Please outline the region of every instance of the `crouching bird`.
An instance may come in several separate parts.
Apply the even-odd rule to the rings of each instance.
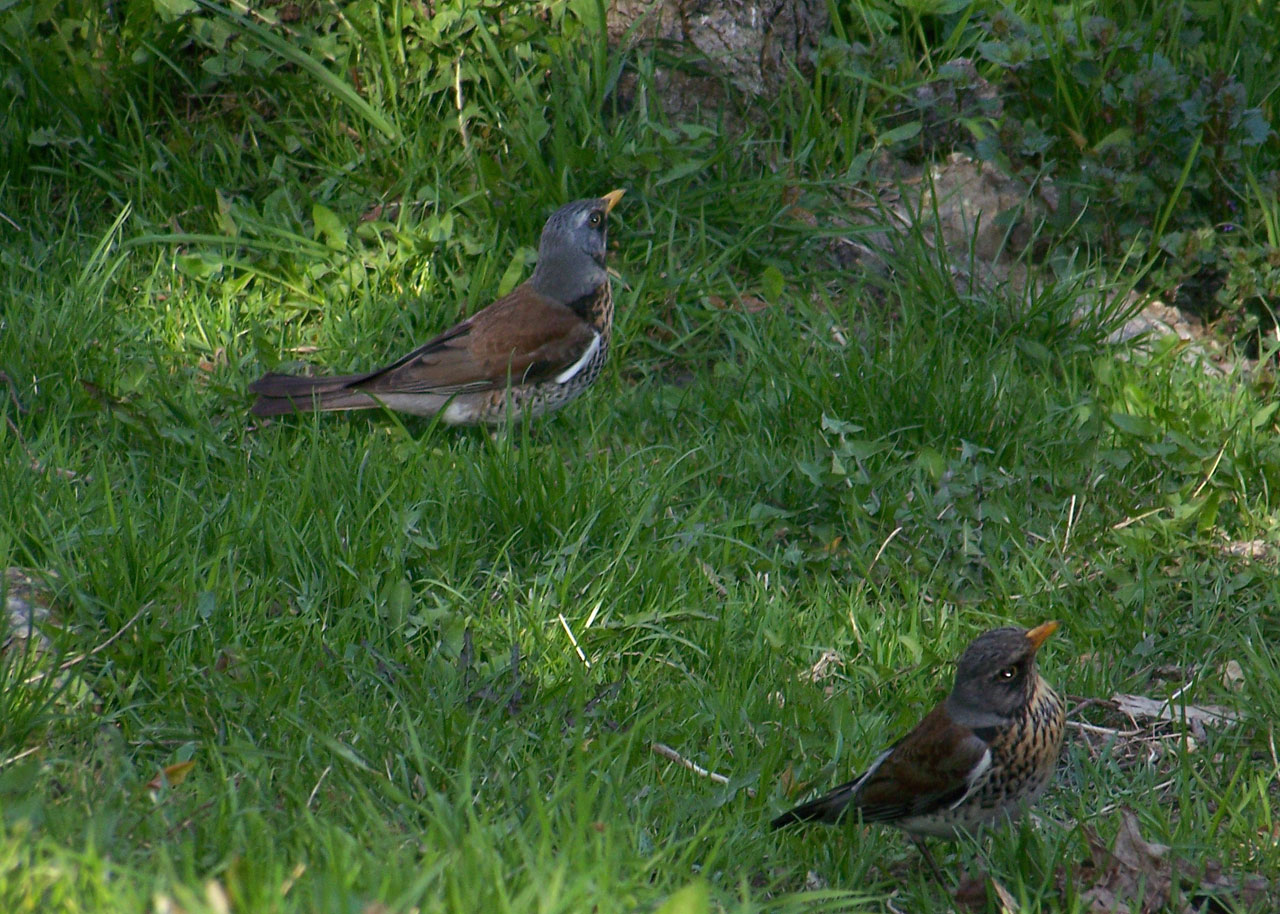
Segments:
[[[1036,653],[1059,624],[1051,620],[1029,630],[1009,626],[984,633],[970,643],[959,660],[952,692],[905,736],[881,753],[860,776],[773,819],[772,828],[810,821],[834,824],[851,814],[868,823],[883,823],[899,827],[915,839],[925,836],[951,838],[1020,813],[1043,792],[1057,764],[1065,729],[1065,704],[1036,669]],[[926,849],[916,840],[936,876],[938,871]]]
[[[420,416],[439,416],[447,425],[497,423],[525,415],[536,416],[561,407],[584,391],[597,377],[608,355],[614,310],[609,276],[606,269],[607,217],[625,192],[616,189],[602,197],[571,202],[553,213],[543,228],[535,270],[529,279],[501,298],[386,367],[360,374],[310,378],[269,372],[248,388],[258,396],[250,411],[261,417],[316,410],[329,411],[386,408]]]

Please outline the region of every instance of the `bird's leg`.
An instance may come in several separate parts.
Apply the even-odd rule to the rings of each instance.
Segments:
[[[941,888],[949,894],[953,889],[948,884],[936,863],[924,839],[915,835],[909,835],[910,839],[922,856],[928,865],[933,876]]]

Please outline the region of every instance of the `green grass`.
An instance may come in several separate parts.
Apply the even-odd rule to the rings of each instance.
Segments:
[[[700,911],[937,910],[947,902],[901,836],[882,830],[767,831],[772,814],[863,766],[945,692],[957,652],[984,628],[1061,619],[1042,666],[1074,705],[1124,692],[1228,707],[1241,721],[1198,735],[1194,752],[1150,729],[1110,744],[1074,732],[1038,823],[935,851],[949,874],[987,869],[1032,911],[1085,911],[1086,827],[1111,840],[1123,805],[1193,873],[1211,860],[1234,878],[1280,876],[1274,724],[1280,709],[1278,549],[1280,450],[1270,368],[1219,378],[1170,341],[1139,355],[1108,343],[1110,294],[1130,288],[1150,235],[1112,242],[1123,219],[1213,225],[1217,203],[1196,202],[1201,172],[1103,230],[1089,217],[1044,229],[1043,288],[1031,294],[970,284],[925,240],[906,234],[880,270],[844,268],[831,247],[848,189],[903,112],[921,43],[940,59],[972,50],[979,37],[958,20],[843,7],[832,33],[842,43],[876,34],[892,68],[871,80],[854,57],[792,87],[741,136],[612,105],[623,66],[647,79],[655,58],[604,51],[595,3],[551,6],[551,26],[527,10],[442,4],[434,21],[410,5],[344,7],[344,18],[236,31],[232,15],[204,3],[173,21],[140,4],[108,16],[94,3],[6,11],[0,58],[12,94],[0,134],[0,265],[0,562],[46,578],[55,654],[0,652],[0,910],[296,911],[639,911]],[[352,372],[393,356],[527,276],[540,223],[564,200],[626,187],[612,230],[619,313],[614,358],[590,393],[545,421],[492,434],[390,415],[304,417],[258,427],[247,417],[246,385],[263,370],[305,362]],[[1253,177],[1236,221],[1257,239],[1275,227],[1273,161],[1232,133],[1215,154]],[[1273,113],[1275,64],[1232,18],[1206,36],[1216,61],[1240,60],[1249,103]],[[1046,26],[1040,64],[1020,71],[1017,100],[1079,90],[1054,81],[1052,61],[1075,60]],[[657,742],[730,779],[722,786],[652,753]],[[1061,105],[1091,137],[1109,112]],[[1201,51],[1162,31],[1159,48],[1175,62]],[[1075,719],[1124,730],[1127,722],[1094,704]],[[281,34],[324,67],[307,69],[282,51]],[[194,762],[179,784],[156,782],[165,766]],[[1262,540],[1261,558],[1239,558],[1227,546]],[[1230,660],[1245,674],[1237,688],[1222,681]],[[827,651],[835,657],[816,681],[806,674]],[[789,211],[796,192],[818,228]],[[1128,3],[1134,29],[1150,10]]]

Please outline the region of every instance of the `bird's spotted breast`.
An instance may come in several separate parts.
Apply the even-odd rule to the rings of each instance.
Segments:
[[[952,836],[960,832],[970,832],[1005,815],[1014,815],[1034,801],[1046,787],[1056,765],[1065,728],[1065,708],[1061,700],[1044,679],[1038,676],[1031,698],[1014,721],[1005,727],[989,728],[991,764],[976,781],[969,792],[955,805],[937,812],[904,820],[898,824],[908,831],[940,837]]]
[[[600,333],[606,337],[610,334],[613,317],[613,308],[611,282],[606,278],[601,286],[571,302],[568,307]]]

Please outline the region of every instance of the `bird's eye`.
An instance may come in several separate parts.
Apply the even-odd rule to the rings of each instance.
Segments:
[[[1010,666],[1000,670],[997,675],[1000,680],[1007,681],[1014,679],[1017,674],[1017,666]]]
[[[590,215],[589,224],[594,227],[600,225],[602,220],[602,215],[598,212],[594,212]]]

